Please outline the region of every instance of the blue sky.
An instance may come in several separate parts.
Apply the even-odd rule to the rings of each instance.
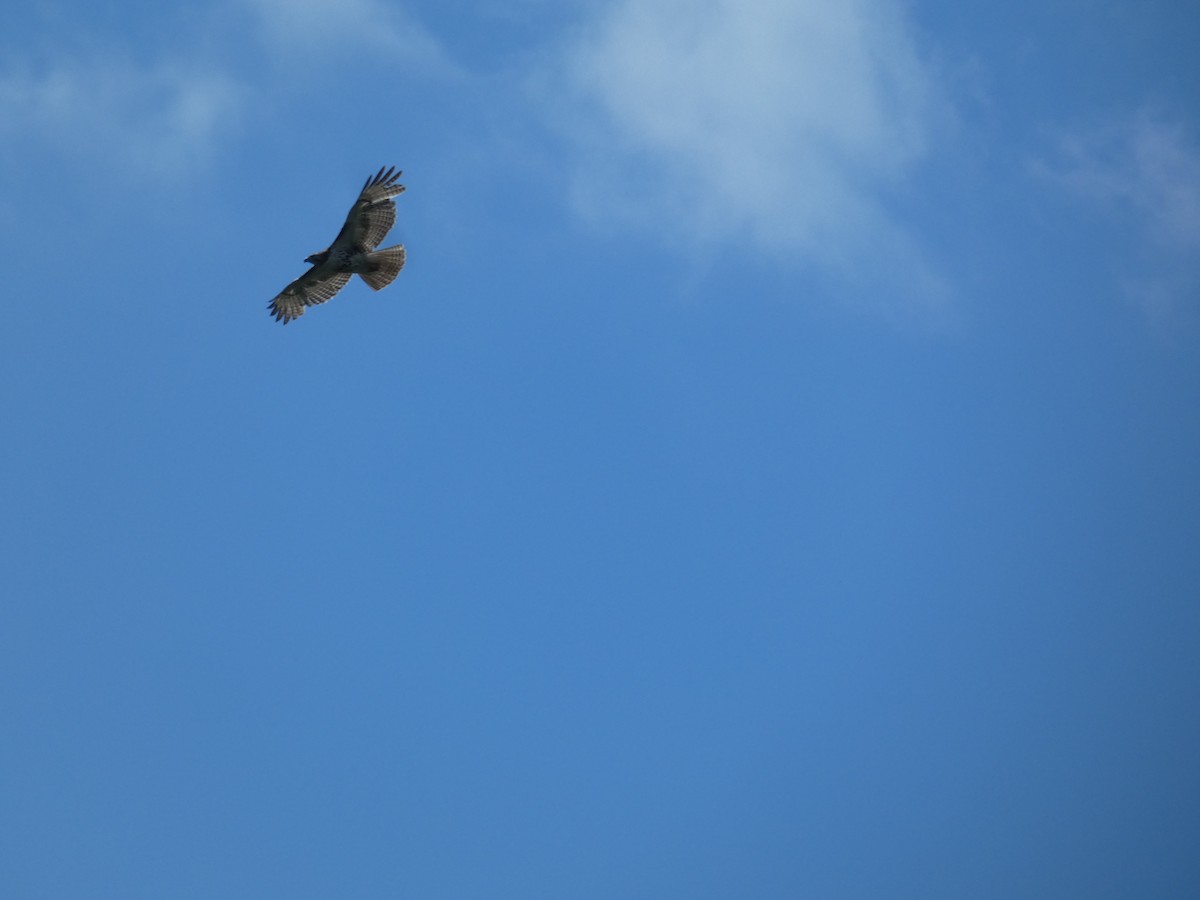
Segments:
[[[230,0],[189,4],[43,2],[9,14],[0,44],[0,234],[7,249],[0,365],[0,722],[0,891],[11,897],[411,897],[416,898],[1181,897],[1200,891],[1200,361],[1200,13],[1186,2],[831,2]],[[358,282],[285,329],[264,307],[334,235],[364,178],[386,164],[405,169],[394,237],[408,246],[408,268],[379,295]]]

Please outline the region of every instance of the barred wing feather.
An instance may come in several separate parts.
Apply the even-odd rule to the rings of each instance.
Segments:
[[[306,281],[307,276],[303,276],[290,284],[268,304],[269,311],[277,321],[281,321],[286,324],[304,313],[305,307],[324,303],[338,293],[350,279],[351,273],[337,273],[328,279],[321,281]]]

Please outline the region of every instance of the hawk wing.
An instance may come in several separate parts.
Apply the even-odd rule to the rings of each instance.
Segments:
[[[325,280],[314,280],[309,277],[319,266],[314,266],[307,273],[291,283],[271,301],[267,308],[276,321],[281,321],[285,324],[303,314],[306,306],[322,304],[338,293],[351,277],[351,273],[337,273]]]
[[[368,178],[357,200],[351,209],[343,226],[332,246],[360,246],[367,250],[374,250],[382,241],[396,221],[396,209],[392,198],[405,191],[405,186],[396,182],[403,173],[393,167],[386,169],[381,167],[378,173]]]

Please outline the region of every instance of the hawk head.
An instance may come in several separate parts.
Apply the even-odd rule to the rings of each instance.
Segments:
[[[331,250],[327,249],[313,254],[305,258],[305,262],[315,265],[323,264],[329,257]]]

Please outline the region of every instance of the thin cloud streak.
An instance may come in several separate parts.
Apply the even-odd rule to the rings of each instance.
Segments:
[[[1183,128],[1143,112],[1128,120],[1099,129],[1065,134],[1059,138],[1059,160],[1042,168],[1076,193],[1138,219],[1147,238],[1166,248],[1190,252],[1200,250],[1200,149],[1188,143]]]
[[[1057,152],[1053,160],[1035,163],[1035,172],[1132,226],[1134,239],[1141,242],[1140,255],[1146,262],[1146,271],[1124,276],[1125,289],[1160,324],[1168,323],[1184,301],[1194,302],[1200,282],[1200,149],[1180,124],[1143,110],[1122,120],[1110,122],[1104,126],[1061,133],[1057,140]]]

